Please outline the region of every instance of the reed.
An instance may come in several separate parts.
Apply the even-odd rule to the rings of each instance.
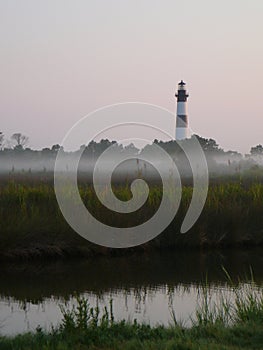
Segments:
[[[167,327],[161,325],[153,327],[148,324],[139,324],[136,320],[132,322],[122,321],[115,321],[113,313],[112,303],[102,311],[97,307],[90,307],[88,300],[83,297],[76,296],[76,306],[68,307],[63,305],[61,309],[63,317],[61,324],[48,332],[38,327],[34,333],[29,333],[12,337],[0,337],[0,350],[15,350],[32,349],[36,350],[75,349],[114,349],[121,350],[144,349],[148,350],[173,349],[191,350],[216,349],[234,350],[239,349],[262,349],[263,343],[262,333],[263,297],[263,291],[262,287],[255,288],[254,281],[248,281],[247,286],[238,284],[233,287],[232,299],[217,299],[215,303],[211,302],[213,293],[206,282],[200,291],[200,304],[196,314],[196,319],[190,328],[184,328],[174,319],[174,324]],[[242,300],[240,296],[240,290],[243,294]]]
[[[20,256],[27,258],[44,255],[58,256],[79,254],[81,251],[85,255],[95,254],[102,250],[79,237],[69,226],[64,219],[59,209],[52,184],[41,183],[25,184],[10,182],[0,188],[0,258]],[[239,182],[230,183],[216,184],[210,186],[205,207],[199,219],[192,229],[184,235],[179,234],[181,223],[184,218],[192,196],[192,187],[183,185],[181,205],[178,212],[173,221],[165,231],[155,239],[140,249],[157,248],[207,247],[217,247],[239,245],[263,245],[263,183],[243,184]],[[151,185],[148,199],[144,206],[134,213],[128,214],[121,214],[110,211],[100,203],[92,186],[81,184],[79,188],[83,201],[91,213],[101,221],[111,226],[126,227],[137,225],[150,219],[159,207],[163,195],[167,195],[170,202],[174,199],[168,194],[163,194],[160,185]],[[128,186],[114,186],[113,190],[116,196],[124,201],[131,198],[131,193]],[[111,252],[111,250],[104,249],[103,253]],[[104,195],[107,196],[107,188]]]

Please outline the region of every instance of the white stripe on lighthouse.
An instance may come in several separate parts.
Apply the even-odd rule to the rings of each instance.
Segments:
[[[176,128],[176,140],[181,140],[185,139],[189,137],[189,133],[188,128]]]
[[[187,115],[187,106],[186,102],[177,102],[177,115]]]

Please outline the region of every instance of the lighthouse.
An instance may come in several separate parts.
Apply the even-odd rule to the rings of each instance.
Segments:
[[[189,133],[188,126],[187,105],[187,99],[189,95],[188,94],[185,87],[186,83],[182,80],[180,81],[178,85],[178,90],[176,94],[175,95],[177,98],[177,103],[176,124],[176,132],[175,139],[177,140],[181,140],[185,139],[189,136],[188,133]]]

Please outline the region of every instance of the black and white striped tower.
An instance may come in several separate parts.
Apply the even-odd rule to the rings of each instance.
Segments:
[[[182,79],[181,81],[178,85],[178,90],[176,94],[175,95],[177,98],[177,103],[176,124],[176,134],[175,136],[176,140],[181,140],[185,139],[189,136],[188,133],[189,133],[188,126],[187,105],[187,99],[189,95],[188,94],[185,88],[185,83]]]

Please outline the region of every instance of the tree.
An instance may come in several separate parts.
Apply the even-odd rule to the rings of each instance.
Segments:
[[[201,137],[197,135],[193,135],[196,137],[204,151],[206,152],[213,153],[222,153],[222,149],[219,148],[219,146],[214,139],[208,139]]]
[[[61,148],[62,152],[64,148],[62,147],[64,146],[61,146],[57,143],[51,147],[51,151],[54,153],[57,153]]]
[[[28,144],[29,138],[26,136],[20,133],[15,133],[11,136],[11,140],[15,143],[14,146],[15,149],[24,149],[24,147]]]
[[[263,155],[263,146],[260,144],[254,147],[251,147],[250,154],[253,155]]]
[[[139,149],[136,147],[135,146],[133,143],[128,144],[130,145],[125,146],[125,148],[124,149],[126,154],[129,155],[137,155],[139,153]]]
[[[50,148],[46,147],[47,148],[43,148],[41,151],[41,154],[44,156],[50,156],[50,155],[52,152]]]

